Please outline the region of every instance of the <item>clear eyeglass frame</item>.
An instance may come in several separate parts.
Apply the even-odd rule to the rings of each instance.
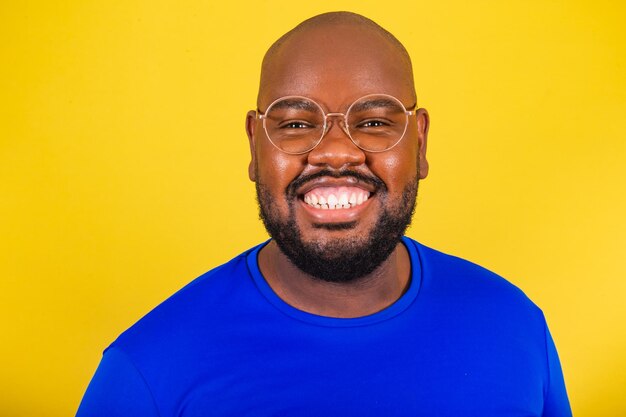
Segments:
[[[280,97],[273,101],[267,108],[265,112],[261,112],[258,108],[256,111],[256,118],[262,121],[263,126],[266,136],[272,145],[282,152],[292,155],[301,155],[310,152],[320,144],[332,126],[328,119],[334,117],[339,117],[343,119],[339,125],[341,129],[348,137],[353,144],[363,151],[371,153],[377,153],[389,151],[400,143],[406,134],[408,128],[409,116],[415,115],[417,110],[417,103],[408,110],[400,100],[393,96],[381,93],[379,94],[369,94],[356,99],[348,108],[345,113],[335,112],[326,113],[321,105],[312,99],[303,96],[293,95]],[[406,118],[404,128],[402,133],[392,145],[380,150],[373,150],[365,148],[354,139],[348,128],[348,117],[353,106],[363,100],[368,98],[381,96],[392,100],[401,106]],[[272,139],[268,131],[267,124],[267,114],[272,109],[275,104],[288,99],[304,99],[314,104],[321,112],[324,118],[323,127],[319,138],[310,147],[305,150],[295,152],[286,150],[277,145]]]

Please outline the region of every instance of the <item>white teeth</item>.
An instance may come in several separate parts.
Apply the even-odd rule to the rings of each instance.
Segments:
[[[335,209],[338,202],[338,201],[337,197],[333,194],[330,194],[328,197],[327,202],[330,209]]]
[[[359,191],[347,192],[341,192],[337,194],[329,194],[326,196],[321,195],[311,192],[306,194],[303,199],[306,204],[318,209],[348,209],[364,203],[369,197],[369,193],[364,190]]]

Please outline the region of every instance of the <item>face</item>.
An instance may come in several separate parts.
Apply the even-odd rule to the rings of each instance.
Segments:
[[[250,179],[256,182],[261,216],[270,234],[294,264],[312,276],[329,281],[342,282],[351,281],[371,272],[394,250],[411,219],[418,183],[429,172],[425,157],[428,114],[422,109],[410,117],[408,127],[402,140],[393,149],[377,153],[366,152],[357,147],[335,121],[317,147],[306,154],[289,155],[276,148],[268,139],[260,121],[250,112],[247,119],[247,128],[251,149]],[[259,97],[258,107],[263,112],[276,98],[292,95],[308,97],[320,104],[326,112],[344,112],[356,99],[369,94],[388,94],[397,98],[408,108],[413,108],[415,101],[410,72],[406,66],[399,51],[385,38],[369,29],[349,26],[337,26],[308,30],[294,35],[283,44],[264,70]]]

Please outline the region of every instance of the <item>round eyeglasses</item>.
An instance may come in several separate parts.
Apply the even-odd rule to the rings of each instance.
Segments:
[[[391,149],[401,141],[407,130],[409,116],[415,114],[416,104],[409,112],[396,97],[384,94],[371,94],[360,98],[350,105],[346,113],[325,113],[321,106],[311,99],[300,96],[287,96],[279,98],[270,104],[264,113],[257,110],[257,117],[263,121],[263,127],[270,142],[280,150],[288,154],[302,154],[313,150],[322,140],[331,127],[330,118],[335,117],[339,119],[339,125],[355,145],[364,151],[373,152],[382,152]]]

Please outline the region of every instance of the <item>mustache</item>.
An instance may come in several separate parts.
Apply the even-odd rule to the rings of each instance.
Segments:
[[[342,178],[351,177],[373,186],[377,190],[381,189],[386,190],[386,185],[381,179],[373,175],[367,175],[357,172],[348,170],[338,171],[326,169],[307,175],[302,175],[293,180],[288,186],[286,191],[288,196],[293,197],[297,195],[296,190],[306,183],[315,179],[323,177]]]

